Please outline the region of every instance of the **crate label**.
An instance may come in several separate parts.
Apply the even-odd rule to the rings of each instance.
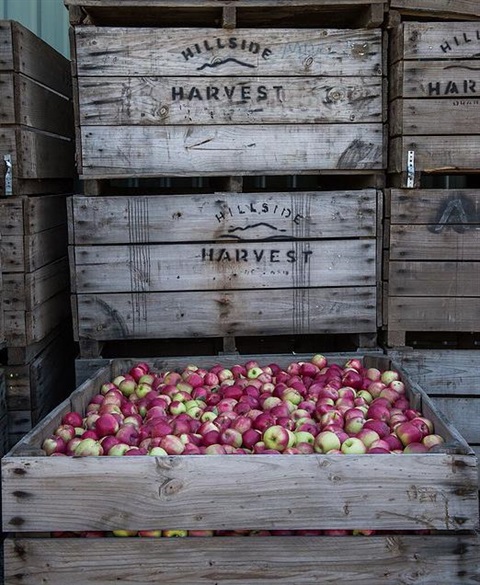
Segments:
[[[466,79],[461,82],[450,80],[448,80],[429,82],[427,88],[428,97],[437,96],[462,95],[477,94],[479,89],[477,85],[477,81],[470,79]]]
[[[233,62],[240,66],[252,69],[256,68],[256,64],[248,61],[248,55],[254,55],[263,60],[267,60],[272,54],[273,50],[256,41],[244,39],[239,39],[236,37],[223,38],[217,37],[213,40],[205,39],[181,50],[181,53],[186,62],[198,55],[205,56],[219,50],[226,49],[229,55],[223,59],[216,57],[212,60],[206,61],[197,67],[198,71],[211,69],[215,69],[226,63]]]
[[[289,219],[298,226],[304,218],[304,216],[291,208],[280,204],[265,201],[253,203],[253,202],[231,206],[226,205],[222,206],[222,210],[215,214],[215,219],[220,223],[229,217],[242,216],[250,213],[253,216],[269,216],[273,218],[285,219]],[[240,228],[234,228],[230,230],[232,232],[238,230],[243,230],[257,227],[259,224]],[[275,230],[275,226],[268,224],[261,224]]]
[[[299,252],[293,249],[286,250],[272,249],[266,249],[224,248],[203,247],[201,251],[201,260],[219,263],[224,262],[241,262],[258,264],[263,263],[278,263],[285,262],[289,264],[299,262],[303,264],[308,264],[310,257],[314,252],[311,250],[302,250]]]
[[[480,28],[475,31],[468,32],[464,32],[455,35],[451,38],[442,42],[440,45],[440,48],[443,53],[448,54],[455,50],[456,47],[463,47],[471,43],[480,42]]]
[[[446,202],[440,207],[438,215],[433,224],[427,228],[433,233],[439,234],[445,229],[452,229],[458,233],[463,233],[468,230],[479,230],[478,224],[480,223],[480,212],[476,212],[475,201],[466,195],[448,198]]]

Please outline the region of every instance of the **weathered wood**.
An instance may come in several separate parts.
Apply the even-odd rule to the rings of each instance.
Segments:
[[[71,209],[69,243],[76,245],[99,245],[112,244],[178,242],[300,239],[310,238],[319,239],[332,238],[371,237],[375,235],[377,211],[377,192],[373,190],[356,191],[249,193],[216,193],[212,195],[134,196],[89,197],[75,196],[68,199]]]
[[[84,77],[79,79],[80,121],[81,125],[156,125],[241,124],[275,123],[280,119],[285,123],[327,123],[332,122],[355,123],[382,121],[382,79],[368,77],[360,78],[355,77],[332,79],[327,77],[315,79],[304,77],[286,79],[282,77],[267,78],[247,77],[192,78],[178,77],[102,77],[97,82],[94,78]]]
[[[91,295],[85,294],[77,295],[79,337],[98,340],[184,337],[208,337],[236,335],[273,335],[288,334],[372,332],[376,330],[376,299],[375,286],[344,288],[269,290],[267,297],[265,291],[246,291],[202,292],[200,302],[198,292],[166,293],[143,293],[139,292]]]
[[[394,331],[463,331],[467,332],[480,330],[480,298],[462,297],[397,297],[393,296],[389,298],[388,313],[388,329]]]
[[[126,126],[110,127],[107,133],[103,127],[82,127],[83,159],[81,178],[103,178],[169,175],[211,175],[269,173],[299,173],[307,171],[315,173],[321,170],[360,170],[384,168],[383,132],[381,124],[361,124],[355,125],[335,124],[322,126],[321,130],[315,125],[303,125],[299,126],[278,124],[252,127],[244,125],[218,126],[196,126],[186,129],[179,126],[168,126],[163,128]],[[278,145],[278,149],[272,149],[272,145]]]
[[[173,585],[185,585],[198,582],[246,585],[266,585],[273,580],[280,585],[289,585],[293,579],[300,585],[313,585],[319,582],[333,584],[348,578],[362,585],[397,585],[408,575],[421,574],[424,585],[435,585],[440,582],[461,584],[474,583],[478,576],[478,535],[431,536],[383,536],[315,537],[238,537],[170,539],[141,538],[115,539],[89,539],[88,544],[88,559],[84,558],[85,540],[80,538],[56,539],[7,539],[5,546],[7,567],[6,584],[11,585],[18,582],[18,574],[26,585],[36,585],[39,578],[48,578],[50,585],[61,585],[67,579],[71,585],[91,585],[114,578],[127,585],[139,582],[154,583],[161,571],[162,579]]]
[[[468,18],[472,19],[480,17],[480,9],[477,0],[456,0],[453,2],[450,0],[390,0],[390,8],[399,10],[403,14],[424,17],[428,17],[432,19],[440,17],[449,18]]]
[[[31,235],[66,223],[66,195],[45,195],[40,198],[20,196],[21,197],[0,200],[0,227],[2,234],[10,236],[18,236]]]

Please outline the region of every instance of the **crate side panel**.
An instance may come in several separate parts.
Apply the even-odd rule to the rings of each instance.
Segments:
[[[2,461],[3,493],[3,530],[36,531],[63,530],[168,529],[172,523],[172,506],[175,510],[175,529],[235,529],[278,528],[289,529],[353,528],[367,526],[372,529],[473,529],[478,523],[478,495],[476,458],[472,455],[423,454],[406,456],[365,454],[358,456],[318,456],[276,457],[261,455],[242,457],[183,456],[176,458],[26,457],[7,457]],[[273,508],[267,504],[278,492],[281,481],[285,507]],[[78,476],[82,476],[82,500],[72,505],[71,493],[78,484]],[[302,490],[298,490],[298,477],[302,477]],[[295,514],[285,515],[285,508],[294,510]],[[19,490],[26,495],[21,498],[15,497]],[[225,504],[231,512],[225,516]],[[113,489],[117,498],[110,497]],[[219,473],[224,480],[218,483]],[[328,493],[328,498],[318,496]]]
[[[376,332],[376,287],[345,288],[295,289],[290,290],[202,292],[160,293],[144,293],[136,292],[119,294],[77,295],[79,337],[98,340],[143,338],[210,337],[234,335],[272,335],[293,334]]]
[[[137,196],[89,197],[75,196],[71,198],[72,212],[70,223],[72,228],[71,243],[79,245],[215,241],[270,240],[345,238],[374,236],[376,232],[376,191],[372,190],[357,191],[249,193],[217,193],[210,195]]]
[[[445,17],[454,18],[459,17],[480,18],[480,9],[477,0],[457,0],[453,3],[449,0],[390,0],[390,8],[399,10],[408,14],[417,14],[420,16],[433,18],[440,17]]]
[[[421,573],[424,585],[435,585],[439,583],[472,583],[479,579],[478,556],[478,535],[440,536],[396,536],[380,537],[344,536],[340,547],[337,537],[253,537],[245,539],[232,537],[201,539],[90,539],[87,561],[84,552],[85,542],[81,539],[7,539],[5,546],[6,550],[7,584],[14,583],[17,575],[21,574],[25,585],[35,585],[43,575],[54,585],[61,585],[67,579],[71,585],[92,585],[100,580],[116,579],[125,580],[125,573],[132,576],[132,582],[152,582],[158,578],[159,566],[166,582],[175,585],[183,585],[200,581],[218,581],[221,574],[227,583],[233,578],[238,585],[268,585],[273,580],[280,585],[290,585],[293,579],[300,585],[315,585],[320,577],[327,584],[350,578],[361,585],[397,585],[408,575]]]
[[[85,126],[81,128],[83,157],[82,166],[82,178],[144,176],[199,174],[199,168],[202,174],[247,174],[277,172],[287,173],[316,172],[323,170],[380,170],[384,169],[383,130],[381,123],[352,125],[336,124],[322,126],[321,133],[317,125],[284,125],[280,124],[261,126],[232,125],[228,126],[196,126],[185,128],[178,126],[169,126],[160,129],[153,127],[119,126],[106,128],[101,126]],[[272,143],[279,146],[275,149],[271,148]]]

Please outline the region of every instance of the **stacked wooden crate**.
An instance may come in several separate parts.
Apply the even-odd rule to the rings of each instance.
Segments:
[[[2,355],[7,386],[6,393],[10,442],[14,442],[29,430],[71,390],[74,355],[69,294],[66,198],[73,190],[74,157],[72,91],[69,61],[24,27],[14,21],[0,21],[0,156],[2,164],[0,183],[0,215],[2,286],[1,316],[3,324],[4,349]],[[38,363],[48,364],[49,374],[38,377]],[[55,354],[53,359],[45,356]]]
[[[385,316],[388,346],[406,346],[409,333],[451,334],[478,335],[480,329],[480,205],[478,153],[480,149],[480,79],[478,74],[480,49],[480,21],[433,21],[436,12],[432,9],[432,22],[401,21],[391,30],[390,71],[390,184],[394,187],[387,192],[385,209],[386,237],[384,316]],[[471,16],[479,16],[478,3],[471,3]]]
[[[168,338],[221,338],[230,350],[239,336],[346,334],[362,335],[360,345],[375,344],[380,319],[378,286],[380,238],[377,222],[381,216],[383,179],[386,164],[384,143],[383,2],[234,2],[143,2],[106,2],[67,0],[73,26],[73,71],[76,89],[77,162],[80,177],[84,182],[84,195],[72,198],[69,221],[75,330],[82,358],[99,356],[106,341]],[[203,188],[182,193],[147,195],[145,184],[187,178],[200,180]],[[123,198],[118,196],[121,178],[139,186]],[[259,192],[260,177],[271,186]],[[338,28],[341,14],[350,28]]]

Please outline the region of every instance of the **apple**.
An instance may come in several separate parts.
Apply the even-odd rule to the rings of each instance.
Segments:
[[[131,448],[131,446],[125,443],[120,442],[111,446],[107,453],[108,456],[124,456]]]
[[[423,437],[422,442],[429,450],[436,446],[441,445],[445,442],[442,436],[441,436],[437,434],[430,434]]]
[[[395,428],[395,435],[399,438],[401,442],[404,447],[411,443],[420,443],[423,438],[423,432],[416,426],[409,421],[398,424]]]
[[[299,443],[306,443],[312,445],[313,445],[315,440],[315,436],[311,433],[306,431],[293,431],[294,437],[294,442],[293,447],[297,447]]]
[[[262,439],[267,449],[273,449],[281,452],[288,448],[293,446],[295,438],[293,433],[280,425],[272,425],[263,432]]]
[[[51,455],[54,453],[66,453],[67,449],[67,444],[63,438],[57,435],[52,436],[48,437],[44,440],[42,444],[42,448],[46,453],[47,455]],[[74,440],[74,436],[68,443],[68,445],[73,438]]]
[[[359,438],[353,437],[349,437],[341,444],[340,450],[345,454],[363,454],[367,452],[367,448],[363,442]]]
[[[98,456],[103,455],[104,452],[101,444],[99,441],[92,438],[86,438],[81,440],[75,448],[74,452],[74,456],[80,457],[85,456]]]
[[[332,431],[321,431],[315,438],[314,444],[314,448],[315,452],[320,453],[326,453],[333,449],[340,449],[341,443],[340,438]]]
[[[367,429],[363,428],[356,433],[355,437],[361,440],[367,448],[371,447],[373,443],[380,440],[380,437],[378,433],[372,429]],[[388,445],[386,442],[385,444],[388,449]]]

